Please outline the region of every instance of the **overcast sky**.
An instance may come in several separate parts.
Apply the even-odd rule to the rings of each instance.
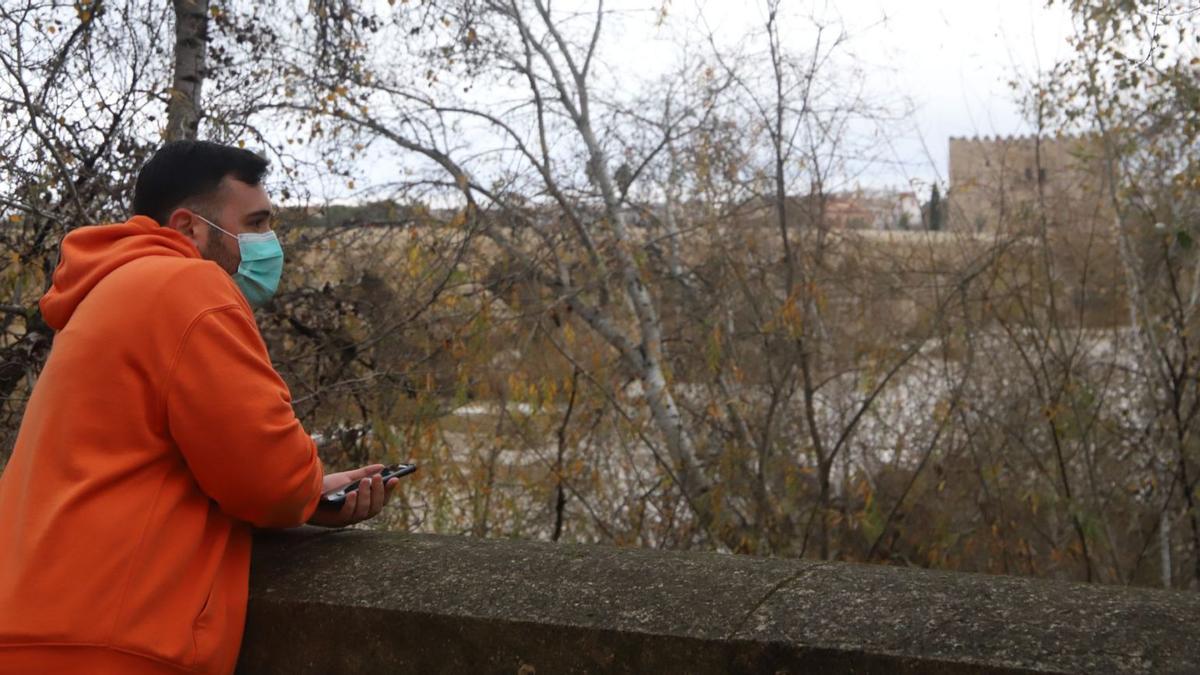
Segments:
[[[787,15],[781,23],[786,47],[801,53],[808,51],[814,34],[805,16],[815,12],[825,22],[843,23],[850,38],[844,47],[865,72],[865,88],[876,99],[894,102],[895,110],[911,105],[912,113],[905,121],[891,125],[878,145],[885,159],[840,186],[913,190],[927,195],[931,180],[946,181],[948,137],[953,136],[1022,134],[1029,132],[1009,83],[1015,76],[1028,78],[1069,54],[1070,17],[1062,7],[1047,8],[1043,0],[783,0]],[[737,43],[765,23],[761,2],[753,0],[666,0],[666,20],[659,20],[664,0],[606,0],[607,17],[601,43],[601,57],[611,82],[650,82],[677,64],[682,41],[702,45],[710,29],[725,46]],[[554,0],[552,7],[559,18],[577,8],[584,13],[575,23],[581,30],[591,26],[596,0]],[[317,179],[316,192],[336,200],[352,198],[341,182]],[[394,174],[394,161],[382,160],[363,172],[364,184]]]
[[[926,187],[930,180],[947,178],[947,138],[953,136],[1029,133],[1029,126],[1024,120],[1008,82],[1018,75],[1029,77],[1069,54],[1070,15],[1060,6],[1048,9],[1044,0],[849,0],[834,2],[783,1],[791,12],[816,12],[829,19],[841,18],[851,38],[846,46],[862,64],[867,76],[867,89],[883,100],[911,99],[914,112],[908,129],[895,129],[891,163],[879,166],[861,178],[865,185],[902,187],[916,180]],[[743,0],[670,0],[668,26],[656,26],[653,11],[634,11],[648,6],[645,0],[619,0],[613,4],[630,10],[623,26],[625,34],[613,56],[630,68],[645,69],[647,64],[668,60],[665,55],[675,48],[669,40],[671,31],[702,15],[708,26],[732,41],[764,22],[759,3]],[[802,32],[808,23],[794,13],[783,25],[797,28],[793,48],[804,52],[811,33]],[[639,22],[648,39],[638,37]]]

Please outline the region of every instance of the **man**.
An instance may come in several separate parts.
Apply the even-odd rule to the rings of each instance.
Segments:
[[[325,476],[313,441],[295,417],[286,385],[274,370],[251,311],[276,291],[283,254],[270,228],[271,204],[261,182],[268,163],[252,152],[205,142],[178,142],[164,145],[140,172],[135,189],[133,218],[123,224],[79,228],[64,238],[52,287],[39,302],[44,320],[58,332],[50,355],[28,403],[12,457],[0,480],[0,673],[229,673],[236,663],[245,618],[252,527],[277,528],[310,523],[328,526],[348,525],[378,514],[397,478],[382,486],[378,465]],[[360,479],[340,511],[317,510],[320,493]]]

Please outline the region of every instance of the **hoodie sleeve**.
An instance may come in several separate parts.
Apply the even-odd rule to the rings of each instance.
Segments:
[[[168,429],[202,490],[228,515],[261,527],[291,527],[307,522],[317,507],[324,473],[313,441],[294,414],[288,389],[273,367],[256,326],[240,306],[232,305],[205,311],[190,323],[176,355],[164,389]]]

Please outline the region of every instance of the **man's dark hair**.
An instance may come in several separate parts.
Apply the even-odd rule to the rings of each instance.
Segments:
[[[251,151],[207,141],[172,141],[161,146],[139,172],[134,191],[133,214],[151,217],[160,225],[165,225],[173,211],[190,200],[202,199],[214,193],[225,176],[231,175],[238,180],[253,186],[260,184],[268,168],[268,161]]]

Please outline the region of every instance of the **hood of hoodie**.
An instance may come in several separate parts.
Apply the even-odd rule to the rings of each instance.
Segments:
[[[151,218],[144,216],[135,216],[125,223],[82,227],[67,234],[62,241],[59,262],[53,274],[51,287],[39,301],[42,315],[47,324],[57,331],[64,328],[74,311],[93,288],[110,273],[129,262],[148,256],[162,256],[200,258],[200,252],[192,242],[183,235],[169,228],[161,227]]]

